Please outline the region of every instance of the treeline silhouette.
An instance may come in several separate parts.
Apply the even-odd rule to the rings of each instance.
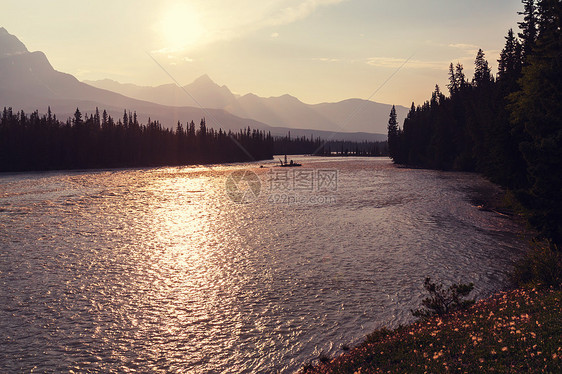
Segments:
[[[223,163],[272,159],[274,154],[294,154],[383,156],[388,155],[387,142],[374,142],[324,141],[319,138],[292,137],[272,137],[270,133],[248,128],[237,132],[209,129],[203,118],[197,127],[193,121],[185,125],[179,122],[174,130],[163,127],[159,122],[148,119],[147,125],[139,123],[136,113],[124,111],[123,117],[116,120],[104,110],[101,114],[97,108],[94,114],[84,115],[77,109],[73,117],[61,122],[48,108],[47,114],[42,115],[37,111],[27,114],[22,111],[15,112],[10,108],[4,108],[0,120],[0,172],[59,170],[70,169],[114,168]]]
[[[475,58],[475,74],[471,81],[467,80],[460,62],[449,67],[448,98],[437,85],[430,100],[419,106],[413,105],[401,128],[397,125],[395,108],[391,112],[388,129],[389,153],[396,163],[435,169],[477,171],[511,190],[528,215],[530,222],[547,238],[560,247],[562,240],[562,2],[558,0],[523,0],[523,21],[519,23],[520,31],[517,36],[509,29],[498,63],[498,73],[495,79],[481,49]]]
[[[4,108],[0,121],[0,171],[34,171],[61,169],[114,168],[150,166],[164,166],[248,161],[273,158],[273,136],[262,131],[247,129],[236,132],[208,129],[203,118],[197,128],[193,120],[185,127],[179,121],[175,130],[166,129],[157,121],[148,120],[146,125],[138,123],[136,113],[124,112],[123,118],[116,121],[104,110],[102,114],[96,109],[95,113],[84,117],[78,108],[73,117],[63,122],[59,121],[49,108],[47,115],[41,115],[36,111],[28,115],[21,111],[15,114],[11,108]]]
[[[291,137],[290,131],[287,136],[274,138],[274,154],[280,155],[283,154],[291,155],[300,154],[306,154],[318,156],[361,156],[365,157],[382,156],[388,156],[388,146],[386,141],[377,142],[369,141],[364,141],[360,142],[356,141],[324,140],[318,137],[316,138],[303,136],[299,137]]]

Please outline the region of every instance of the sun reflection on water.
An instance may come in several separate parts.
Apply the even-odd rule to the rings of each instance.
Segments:
[[[436,268],[441,279],[458,281],[457,275],[469,275],[482,294],[494,291],[489,286],[501,284],[513,253],[520,250],[508,221],[476,209],[463,199],[467,185],[487,185],[473,176],[393,168],[388,162],[323,159],[308,161],[312,167],[338,167],[342,175],[335,205],[291,206],[268,204],[266,185],[259,199],[251,204],[235,204],[225,193],[225,178],[243,165],[58,173],[0,179],[0,194],[3,198],[0,223],[11,230],[1,234],[6,248],[0,252],[0,363],[10,372],[44,371],[155,372],[291,372],[321,352],[336,352],[341,344],[354,343],[375,327],[408,322],[410,309],[418,306],[423,278]],[[265,181],[267,171],[256,167],[252,169]]]

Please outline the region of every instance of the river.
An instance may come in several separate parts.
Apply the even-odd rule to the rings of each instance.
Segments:
[[[386,158],[333,158],[299,157],[302,168],[278,168],[274,162],[186,167],[0,174],[0,367],[3,372],[190,372],[197,373],[292,372],[321,354],[339,354],[342,344],[355,345],[374,329],[384,326],[392,327],[413,321],[410,310],[418,307],[424,295],[423,280],[427,275],[443,283],[474,282],[477,298],[488,296],[506,285],[509,269],[525,249],[518,224],[500,214],[479,209],[474,202],[477,193],[498,191],[495,186],[475,174],[397,168]]]

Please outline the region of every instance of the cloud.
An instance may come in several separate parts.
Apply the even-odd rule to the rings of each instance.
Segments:
[[[279,8],[266,23],[273,25],[283,25],[292,23],[305,18],[314,13],[318,7],[342,3],[347,0],[306,0],[304,1],[297,1],[296,4],[287,4],[287,6]],[[295,3],[295,1],[281,1],[278,3]]]
[[[341,59],[335,58],[317,57],[319,58],[314,58],[310,59],[313,61],[328,62],[340,62],[344,61]]]
[[[448,47],[456,49],[461,51],[466,55],[460,59],[466,59],[469,57],[475,57],[477,53],[480,48],[478,46],[471,44],[458,43],[456,44],[449,44]]]
[[[366,58],[366,63],[372,66],[388,68],[397,68],[401,66],[407,60],[403,58],[385,57],[372,57],[367,59]],[[411,59],[406,63],[405,68],[425,69],[429,69],[442,70],[447,68],[450,62],[444,61],[427,61]]]
[[[454,48],[456,48],[466,50],[473,50],[477,51],[479,48],[478,46],[471,44],[458,43],[456,44],[450,44],[447,46]]]
[[[257,31],[273,27],[287,25],[307,18],[320,8],[339,4],[350,0],[272,0],[260,2],[253,0],[238,0],[235,7],[225,0],[194,0],[190,2],[190,12],[183,17],[177,14],[172,19],[180,19],[185,18],[197,20],[200,30],[191,30],[191,34],[197,35],[196,41],[191,39],[183,45],[179,45],[165,37],[166,30],[170,30],[169,22],[163,22],[170,14],[170,9],[183,9],[177,5],[180,0],[169,0],[162,4],[162,19],[154,25],[153,29],[162,35],[161,45],[153,52],[158,53],[179,53],[220,41],[227,41],[243,37]],[[269,35],[275,39],[279,34],[275,32]],[[178,33],[168,33],[174,35]]]

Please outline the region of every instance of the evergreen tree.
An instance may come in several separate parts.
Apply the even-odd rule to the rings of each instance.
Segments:
[[[449,68],[449,83],[447,86],[451,95],[455,94],[459,89],[457,82],[456,76],[453,63],[451,61]]]
[[[518,12],[519,15],[523,15],[524,17],[523,21],[518,23],[521,31],[518,35],[521,39],[523,43],[522,48],[522,55],[525,61],[527,56],[531,55],[536,43],[537,35],[537,14],[536,9],[535,0],[521,0],[524,5],[524,12]]]
[[[388,144],[390,157],[394,159],[397,157],[398,153],[397,143],[398,137],[398,131],[399,131],[397,118],[396,109],[394,104],[390,112],[388,124]]]
[[[106,110],[104,108],[102,115],[102,128],[103,128],[107,127],[108,123],[108,115]]]
[[[83,124],[82,114],[78,108],[77,108],[74,114],[73,122],[72,122],[74,126],[78,127],[79,126]],[[22,110],[22,115],[25,119],[25,115],[23,115],[23,111]]]
[[[562,244],[562,94],[560,89],[562,85],[562,33],[562,2],[555,0],[541,0],[538,4],[538,34],[535,46],[531,54],[526,56],[526,65],[523,69],[523,76],[519,81],[521,89],[510,97],[512,101],[511,108],[514,125],[523,129],[528,138],[520,146],[528,166],[531,187],[527,194],[522,194],[521,199],[532,214],[532,223],[558,244]]]
[[[464,67],[463,66],[460,62],[457,62],[457,64],[455,68],[455,75],[456,85],[458,88],[460,90],[467,86],[466,79],[465,75],[463,71]]]
[[[127,115],[127,111],[125,108],[123,116],[123,122],[122,122],[124,127],[127,128],[129,125],[129,116]]]
[[[498,61],[498,80],[502,82],[502,84],[512,87],[520,77],[522,66],[522,48],[518,39],[516,38],[512,29],[510,29],[507,36],[505,37],[506,41],[505,45],[500,54],[500,58]]]
[[[96,107],[94,116],[93,117],[93,124],[96,128],[100,128],[101,126],[101,118],[98,107]]]
[[[454,66],[452,62],[449,67],[449,82],[448,86],[451,96],[455,95],[463,89],[466,85],[466,78],[463,71],[463,65],[459,62]]]
[[[439,105],[445,98],[440,89],[439,84],[438,86],[436,83],[434,92],[432,93],[431,104],[432,106]],[[414,110],[415,112],[415,108],[414,106]]]
[[[492,81],[491,70],[488,63],[485,58],[484,52],[479,48],[475,61],[475,70],[474,77],[472,82],[474,86],[479,87],[487,85]]]

